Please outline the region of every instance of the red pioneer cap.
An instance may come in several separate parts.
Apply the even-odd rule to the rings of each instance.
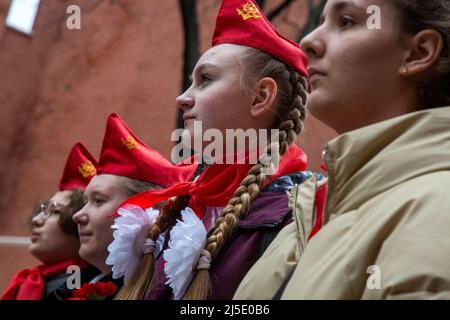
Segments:
[[[98,174],[113,174],[156,184],[164,187],[168,187],[178,183],[189,181],[193,176],[198,164],[186,165],[174,165],[158,152],[141,142],[117,114],[114,113],[109,116],[99,161],[98,170]]]
[[[251,0],[223,0],[216,20],[216,24],[211,46],[222,44],[236,44],[255,48],[269,54],[290,66],[307,78],[307,67],[308,59],[297,43],[286,38],[280,34],[278,32],[265,16],[255,2]]]
[[[97,162],[83,144],[78,142],[73,146],[67,159],[62,177],[60,181],[59,188],[60,191],[70,190],[76,188],[85,188],[96,173]]]

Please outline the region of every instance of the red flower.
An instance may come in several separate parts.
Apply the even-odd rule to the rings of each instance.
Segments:
[[[67,300],[103,300],[117,292],[117,286],[110,281],[109,282],[85,283],[81,288],[74,291],[72,297]]]

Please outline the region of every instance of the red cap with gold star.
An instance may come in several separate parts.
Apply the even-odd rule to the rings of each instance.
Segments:
[[[163,187],[169,187],[175,184],[191,180],[198,165],[199,164],[185,165],[174,165],[158,152],[141,142],[117,114],[113,113],[108,117],[107,124],[98,166],[98,174],[110,174],[122,176],[147,182],[159,185]]]
[[[236,44],[256,48],[280,60],[293,68],[304,76],[307,76],[307,66],[308,60],[298,43],[291,41],[280,34],[269,21],[255,2],[251,0],[223,0],[216,20],[216,24],[211,46],[222,44]]]
[[[97,162],[94,158],[82,143],[78,142],[73,146],[67,159],[62,177],[60,181],[59,188],[60,191],[71,190],[71,189],[80,188],[84,189],[88,184],[92,178],[96,173]]]

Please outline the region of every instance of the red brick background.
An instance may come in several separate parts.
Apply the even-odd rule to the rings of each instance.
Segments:
[[[157,1],[139,0],[74,0],[42,1],[32,37],[25,36],[5,27],[4,22],[11,0],[0,0],[0,232],[0,236],[29,236],[26,220],[35,202],[50,196],[55,192],[66,157],[72,145],[81,140],[96,157],[99,153],[106,119],[111,112],[117,112],[144,142],[169,156],[171,147],[170,134],[174,128],[176,111],[174,99],[180,93],[183,46],[180,11],[176,0]],[[0,245],[0,292],[10,278],[19,269],[36,265],[37,261],[28,252],[26,247]],[[322,146],[334,133],[309,117],[304,133],[300,138],[301,144],[309,155],[311,169],[318,169]],[[208,48],[216,14],[220,0],[198,0],[198,12],[201,34],[202,52]],[[286,36],[293,38],[305,19],[304,1],[297,1],[288,12],[273,22]],[[81,30],[66,30],[66,7],[74,3],[81,7]],[[267,0],[266,10],[271,10],[280,0]]]

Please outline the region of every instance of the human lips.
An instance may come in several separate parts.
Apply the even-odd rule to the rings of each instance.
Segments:
[[[88,231],[80,231],[79,234],[80,243],[87,242],[89,239],[93,234],[92,232]]]
[[[308,73],[311,84],[312,83],[318,79],[322,77],[326,76],[326,73],[322,71],[321,70],[314,67],[309,67],[308,69]]]
[[[191,115],[184,114],[183,117],[184,122],[188,121],[189,120],[194,120],[195,118],[195,116]]]
[[[41,234],[39,232],[33,231],[30,238],[31,242],[33,243],[37,242],[40,237]]]

